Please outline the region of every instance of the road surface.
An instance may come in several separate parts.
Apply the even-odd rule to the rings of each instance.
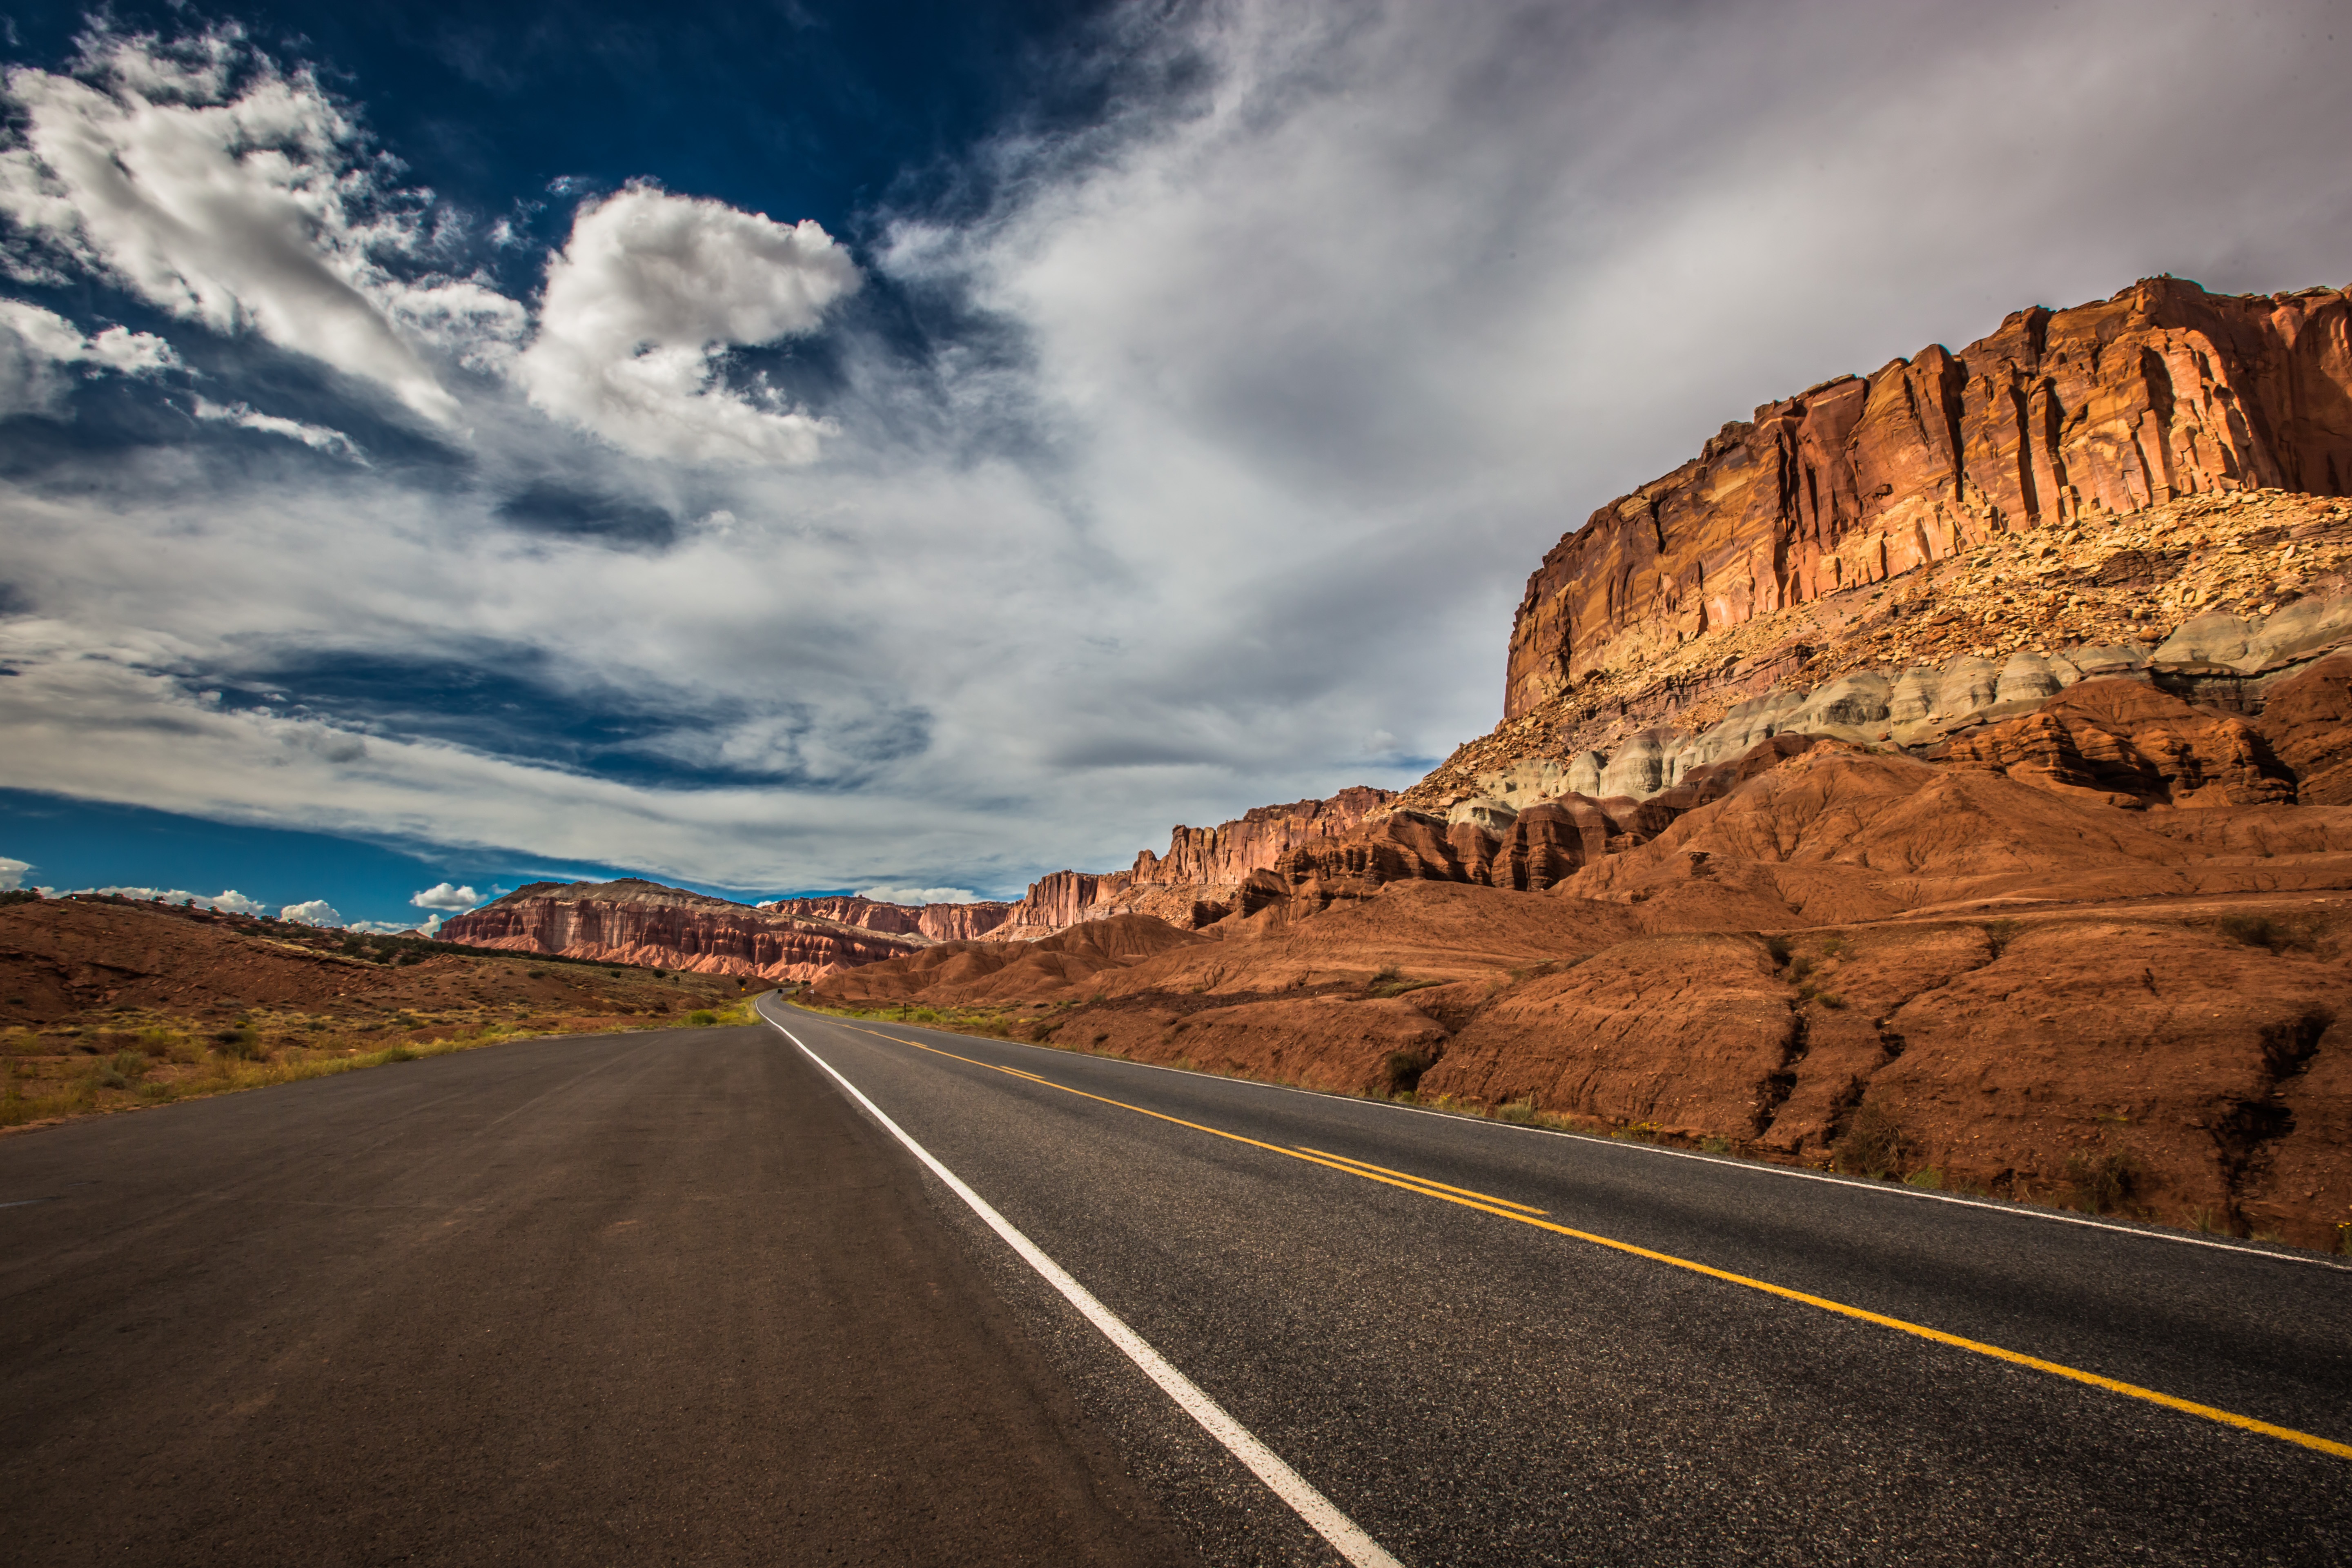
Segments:
[[[521,1043],[0,1139],[0,1480],[12,1563],[2341,1563],[2352,1534],[2352,1272],[2314,1258],[2073,1223],[2026,1211],[916,1029],[772,1011],[782,1025]],[[1269,1458],[1286,1495],[1235,1454]]]
[[[2352,1270],[2326,1259],[1778,1170],[915,1028],[832,1020],[772,1005],[783,1025],[1396,1560],[1408,1563],[2338,1563],[2352,1557]],[[1315,1559],[1318,1544],[1297,1520],[1234,1528],[1232,1492],[1172,1457],[1144,1453],[1138,1471],[1213,1556]],[[1097,1333],[1051,1340],[1090,1420],[1129,1429],[1169,1405]],[[1005,1298],[1048,1323],[1072,1316],[996,1239],[970,1227],[975,1256],[998,1258]]]

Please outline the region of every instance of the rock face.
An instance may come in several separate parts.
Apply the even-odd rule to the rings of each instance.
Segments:
[[[2352,805],[2352,654],[2337,654],[2319,661],[2275,688],[2256,726],[2280,765],[2297,780],[2298,798],[2306,805]]]
[[[1003,901],[931,904],[914,908],[851,895],[774,900],[758,905],[758,909],[786,918],[822,921],[893,934],[919,934],[935,941],[972,940],[1002,924],[1013,906]]]
[[[2352,640],[2352,505],[2335,498],[2236,490],[1990,539],[1961,554],[1880,584],[1854,587],[1689,639],[1635,666],[1604,671],[1466,745],[1393,804],[1443,814],[1476,796],[1523,805],[1561,793],[1643,795],[1671,785],[1685,770],[1734,756],[1764,736],[1798,731],[1925,752],[1953,738],[2019,717],[2077,681],[2122,677],[2250,719],[2262,713],[2274,689]]]
[[[2268,488],[2335,497],[2352,493],[2352,302],[2336,289],[2258,298],[2213,297],[2189,281],[2146,279],[2107,300],[2054,312],[2039,308],[2013,313],[1995,333],[1954,354],[1937,345],[1864,377],[1840,377],[1725,426],[1692,462],[1601,509],[1549,553],[1531,578],[1513,626],[1505,698],[1507,720],[1556,699],[1592,670],[1631,664],[1701,635],[1951,556],[1996,535],[2139,510],[2187,496]]]
[[[533,883],[445,923],[439,940],[477,946],[782,981],[812,981],[836,970],[898,957],[929,943],[929,939],[814,918],[795,918],[632,878],[608,883]]]
[[[1393,793],[1358,785],[1327,799],[1255,808],[1242,817],[1210,828],[1174,827],[1166,857],[1141,850],[1129,871],[1102,874],[1061,870],[1034,882],[1003,921],[988,932],[992,941],[1035,941],[1083,921],[1144,913],[1182,929],[1199,929],[1227,916],[1244,879],[1300,847],[1337,841],[1384,815]]]
[[[1943,755],[1948,763],[1982,765],[2046,790],[2089,792],[2109,804],[2136,807],[2150,804],[2179,805],[2283,804],[2296,799],[2297,784],[2257,728],[2230,715],[2200,710],[2176,697],[2127,679],[2100,679],[2083,683],[2045,702],[2035,712],[1951,743]]]
[[[1357,785],[1328,798],[1253,809],[1240,818],[1205,830],[1179,826],[1172,830],[1169,853],[1163,858],[1147,850],[1140,852],[1129,875],[1131,884],[1188,885],[1236,883],[1303,845],[1345,837],[1384,808],[1392,796],[1391,792]]]

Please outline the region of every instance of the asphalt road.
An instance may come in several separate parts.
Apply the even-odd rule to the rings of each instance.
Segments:
[[[793,1034],[1403,1563],[2342,1563],[2352,1559],[2352,1458],[1832,1310],[1843,1306],[2336,1444],[2352,1443],[2352,1270],[2310,1256],[2079,1225],[2007,1205],[1937,1200],[1876,1184],[1805,1178],[1759,1167],[919,1029],[835,1021],[775,1007]],[[1328,1552],[1219,1452],[994,1237],[967,1221],[970,1246],[1066,1374],[1091,1425],[1125,1434],[1132,1469],[1213,1561],[1331,1561]],[[1649,1258],[1505,1217],[1528,1216],[1663,1255]],[[1681,1267],[1689,1262],[1820,1299],[1819,1305]],[[1410,1187],[1341,1168],[1353,1160],[1420,1180]]]
[[[12,1563],[1320,1563],[1333,1551],[1091,1321],[778,1030],[745,1027],[527,1043],[0,1138],[0,1556]],[[777,1008],[791,1032],[1371,1540],[1403,1563],[2344,1563],[2352,1536],[2352,1458],[1906,1331],[1921,1327],[2340,1445],[2352,1439],[2352,1273],[2316,1260],[2062,1223],[2032,1214],[945,1034],[847,1024]]]
[[[0,1138],[0,1560],[12,1564],[705,1563],[1175,1563],[1190,1554],[971,1262],[901,1150],[766,1026],[525,1042]]]

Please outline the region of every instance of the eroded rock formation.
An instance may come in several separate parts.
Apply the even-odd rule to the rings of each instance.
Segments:
[[[771,900],[755,907],[771,913],[790,918],[829,921],[894,934],[919,934],[935,941],[972,940],[1003,924],[1013,906],[1002,900],[908,906],[849,895]]]
[[[883,931],[835,921],[782,914],[635,879],[605,883],[532,883],[446,923],[439,940],[475,946],[784,981],[811,981],[839,969],[896,958],[929,942],[927,936]]]
[[[2335,497],[2352,491],[2352,305],[2338,289],[2250,298],[2211,296],[2186,280],[2146,279],[2106,300],[2053,312],[2039,307],[2012,314],[1995,333],[1954,354],[1937,345],[1864,377],[1840,377],[1725,426],[1692,462],[1596,511],[1583,528],[1564,537],[1531,577],[1512,631],[1504,708],[1510,720],[1561,695],[1591,671],[1633,664],[1706,633],[1953,556],[2000,534],[2137,510],[2184,497],[2266,488]]]
[[[1098,875],[1064,869],[1038,880],[989,934],[992,941],[1034,941],[1082,921],[1143,913],[1183,929],[1200,929],[1227,916],[1244,881],[1296,848],[1340,840],[1383,816],[1394,795],[1389,791],[1356,785],[1327,799],[1255,808],[1242,817],[1210,828],[1175,826],[1167,856],[1141,850],[1129,870]]]

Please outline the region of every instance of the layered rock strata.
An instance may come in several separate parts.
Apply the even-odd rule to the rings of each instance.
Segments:
[[[1041,878],[988,935],[996,941],[1036,941],[1080,922],[1128,914],[1146,914],[1182,929],[1200,929],[1227,916],[1244,880],[1297,847],[1343,839],[1384,815],[1393,797],[1392,792],[1356,785],[1326,799],[1254,808],[1239,818],[1208,828],[1174,826],[1166,856],[1142,850],[1128,871],[1100,874],[1064,870]]]
[[[2352,641],[2352,506],[2339,500],[2266,491],[2200,498],[1995,540],[1897,580],[1836,594],[1693,639],[1643,668],[1604,672],[1461,748],[1395,804],[1444,816],[1480,799],[1519,805],[1563,793],[1641,795],[1670,786],[1684,771],[1735,755],[1766,735],[1799,731],[1926,751],[1977,729],[2019,716],[2079,680],[2114,676],[2140,680],[2199,703],[2258,715],[2278,682]]]
[[[2335,497],[2352,491],[2352,303],[2333,289],[2268,297],[2216,297],[2182,279],[2146,279],[2106,300],[2053,312],[2039,307],[2011,314],[1995,333],[1954,353],[1936,345],[1865,377],[1841,376],[1725,426],[1692,462],[1601,509],[1548,554],[1530,580],[1514,622],[1506,686],[1507,720],[1554,700],[1595,670],[1637,665],[1704,634],[1943,560],[2006,534],[2132,512],[2180,498],[2268,488]]]
[[[474,946],[780,981],[810,981],[841,969],[898,957],[930,942],[920,934],[887,932],[835,921],[786,915],[632,878],[607,883],[533,883],[445,923],[439,940]]]
[[[754,907],[787,918],[821,921],[895,934],[919,934],[934,941],[971,940],[1003,924],[1013,906],[1004,901],[980,901],[908,906],[849,895],[770,900]]]

